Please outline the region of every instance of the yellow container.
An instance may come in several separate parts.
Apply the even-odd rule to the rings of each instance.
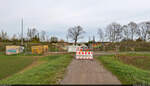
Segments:
[[[43,54],[43,46],[32,46],[32,54]]]
[[[48,45],[43,45],[43,49],[45,49],[43,51],[45,52],[43,53],[48,52]]]
[[[37,46],[32,46],[32,54],[42,54],[48,52],[48,45],[41,45]]]

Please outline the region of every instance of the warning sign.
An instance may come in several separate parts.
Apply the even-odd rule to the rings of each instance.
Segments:
[[[93,53],[90,49],[86,49],[78,48],[76,51],[76,59],[93,59]]]

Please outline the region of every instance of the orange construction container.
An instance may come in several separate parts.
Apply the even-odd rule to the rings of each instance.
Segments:
[[[43,53],[48,52],[48,45],[43,45],[43,49],[45,49],[43,51],[45,52]]]
[[[32,46],[32,54],[43,54],[43,46]]]
[[[32,46],[32,54],[42,54],[48,52],[48,45],[40,45],[36,46]]]

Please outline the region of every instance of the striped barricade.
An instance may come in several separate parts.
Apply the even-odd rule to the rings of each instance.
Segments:
[[[91,51],[76,51],[76,59],[93,59],[93,52]]]

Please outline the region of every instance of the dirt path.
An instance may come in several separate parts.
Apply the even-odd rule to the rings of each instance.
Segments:
[[[113,75],[112,74],[112,73],[108,71],[103,67],[101,63],[100,63],[95,60],[92,61],[88,60],[77,60],[73,59],[72,63],[68,66],[67,72],[64,78],[60,83],[61,84],[121,84],[119,80]]]
[[[21,71],[19,71],[19,73],[23,73],[25,71],[33,68],[33,67],[40,65],[40,64],[44,63],[45,61],[38,61],[39,58],[42,58],[43,56],[32,56],[32,57],[30,57],[30,58],[34,58],[34,61],[32,62],[33,63],[27,66],[28,66],[21,70]],[[29,57],[28,58],[29,58]]]
[[[45,55],[39,56],[33,56],[28,58],[34,58],[34,62],[33,60],[32,64],[29,65],[20,71],[18,72],[21,73],[22,73],[27,70],[32,69],[32,68],[41,64],[45,62],[46,61],[38,61],[38,59],[43,57],[52,55],[63,54],[65,52],[59,52],[61,53],[57,52],[59,53],[55,52],[54,53],[52,52],[53,53],[49,52],[47,53],[43,54]],[[26,57],[26,56],[25,55],[25,57]]]
[[[44,61],[34,61],[32,64],[24,68],[23,70],[19,71],[19,73],[21,73],[25,72],[25,71],[33,68],[34,67],[44,63]]]

